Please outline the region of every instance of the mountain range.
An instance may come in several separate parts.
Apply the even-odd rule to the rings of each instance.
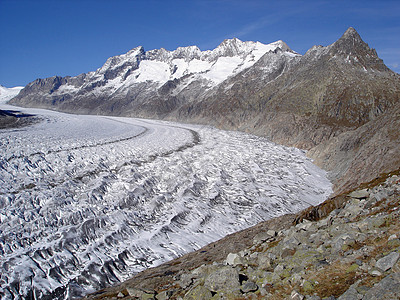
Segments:
[[[109,58],[100,69],[73,77],[53,77],[36,80],[25,87],[10,103],[23,106],[53,109],[67,112],[153,118],[194,123],[210,124],[224,129],[244,131],[267,137],[275,142],[308,150],[308,154],[320,166],[329,171],[337,193],[374,178],[378,174],[400,166],[399,131],[400,75],[390,70],[378,56],[376,51],[368,46],[351,26],[337,41],[328,46],[314,46],[303,55],[291,50],[285,42],[279,41],[267,45],[257,42],[243,42],[236,38],[223,41],[215,50],[202,51],[196,46],[182,47],[172,51],[161,49],[145,51],[143,47],[138,47],[124,54]]]
[[[284,42],[280,41],[267,45],[256,42],[243,42],[237,39],[226,40],[214,50],[202,51],[196,46],[182,47],[172,51],[161,49],[153,50],[146,52],[143,47],[137,47],[125,54],[109,58],[102,67],[95,71],[73,77],[53,77],[45,79],[39,79],[27,85],[17,101],[24,104],[45,107],[53,106],[59,109],[70,111],[77,109],[83,113],[111,113],[115,115],[140,115],[160,118],[164,117],[188,102],[196,102],[213,94],[213,90],[229,78],[236,75],[254,65],[265,53],[279,49],[287,58],[297,56]],[[281,57],[281,53],[273,56]]]

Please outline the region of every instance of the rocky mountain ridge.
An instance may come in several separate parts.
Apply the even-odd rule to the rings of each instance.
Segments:
[[[12,101],[21,105],[58,109],[66,111],[76,111],[84,113],[99,113],[119,115],[144,115],[160,117],[168,113],[169,98],[179,98],[186,101],[197,96],[190,91],[194,89],[200,93],[206,93],[221,82],[245,69],[251,67],[265,52],[281,49],[289,55],[297,56],[284,42],[280,41],[267,45],[257,42],[243,42],[237,39],[223,41],[215,50],[201,51],[197,46],[181,47],[173,51],[162,49],[151,50],[146,52],[143,47],[137,47],[125,54],[109,58],[103,66],[94,72],[91,72],[74,77],[53,77],[45,79],[39,79],[27,85],[17,98]]]

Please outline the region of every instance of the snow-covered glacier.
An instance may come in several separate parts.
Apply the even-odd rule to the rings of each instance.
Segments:
[[[23,109],[23,111],[37,116],[41,121],[28,127],[0,130],[0,299],[30,298],[73,299],[99,288],[127,279],[137,272],[199,248],[226,235],[273,217],[298,210],[324,201],[331,192],[331,185],[324,172],[311,163],[301,150],[276,145],[263,138],[239,132],[223,131],[210,127],[140,119],[65,114],[43,110]],[[1,109],[17,109],[2,104]]]
[[[19,87],[7,88],[0,85],[0,104],[4,104],[9,100],[16,96],[23,88],[24,87],[17,86]]]

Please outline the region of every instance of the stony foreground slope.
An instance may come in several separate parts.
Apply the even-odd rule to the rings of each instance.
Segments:
[[[400,299],[400,210],[400,176],[398,171],[386,175],[350,193],[346,193],[331,199],[320,205],[306,210],[294,215],[288,215],[262,223],[254,227],[229,236],[217,242],[158,267],[144,271],[123,284],[89,295],[84,299],[316,299]]]

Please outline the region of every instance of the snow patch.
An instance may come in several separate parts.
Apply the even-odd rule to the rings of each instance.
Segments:
[[[164,83],[170,79],[170,68],[168,64],[164,62],[157,61],[144,60],[140,62],[139,68],[132,73],[132,76],[137,76],[136,82],[154,81]]]

